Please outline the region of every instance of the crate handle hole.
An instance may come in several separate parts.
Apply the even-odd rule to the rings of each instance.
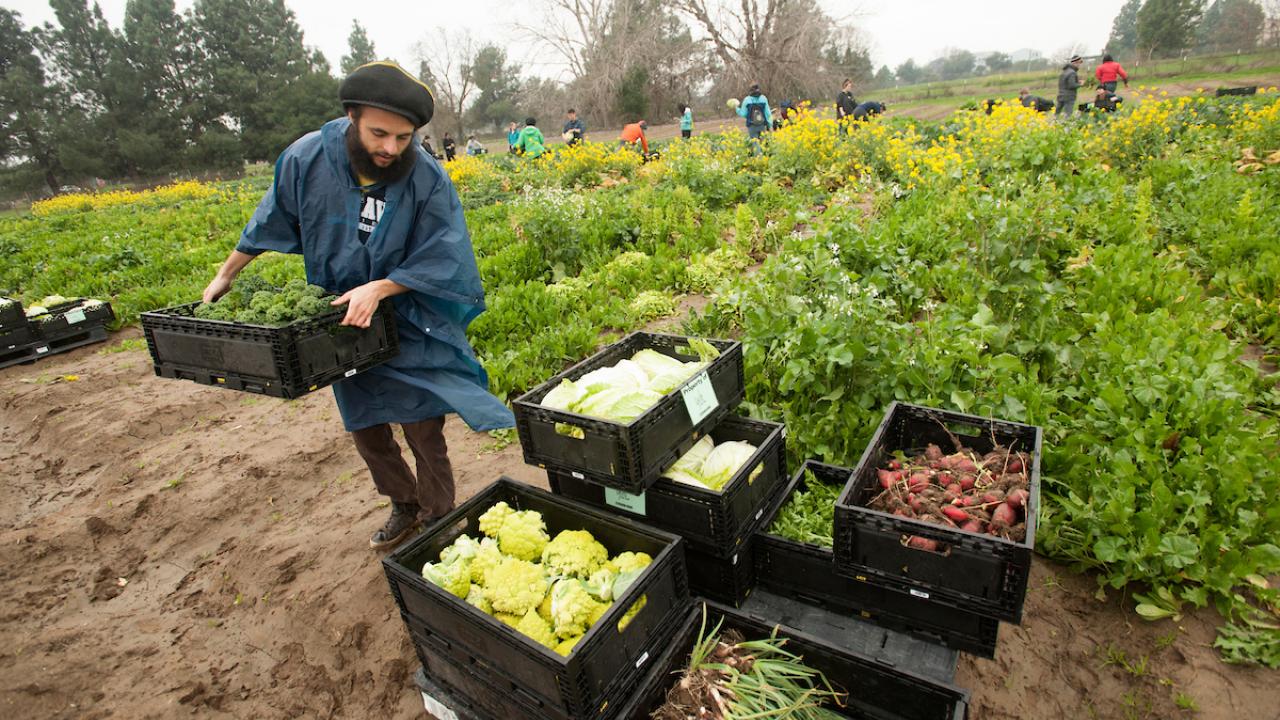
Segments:
[[[900,539],[900,543],[905,547],[912,550],[939,555],[947,558],[951,553],[951,544],[942,542],[921,536],[903,534]]]
[[[558,435],[579,440],[585,439],[585,431],[581,427],[566,423],[555,423],[555,430]]]
[[[641,595],[637,600],[632,603],[624,614],[624,617],[617,622],[617,629],[620,634],[624,632],[640,613],[644,612],[647,602],[647,595]]]
[[[978,437],[982,435],[982,429],[975,426],[951,422],[943,423],[947,430],[958,436],[971,437]]]

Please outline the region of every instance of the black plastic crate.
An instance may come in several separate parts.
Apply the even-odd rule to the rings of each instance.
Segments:
[[[32,362],[39,358],[42,353],[37,351],[48,352],[47,346],[41,343],[34,342],[10,348],[0,348],[0,369],[20,364]]]
[[[47,339],[37,340],[33,345],[37,359],[69,351],[87,345],[102,342],[108,339],[108,333],[104,324],[94,324],[87,326],[82,326],[75,333],[67,334],[62,334],[51,340]]]
[[[403,614],[421,624],[409,629],[437,647],[448,647],[452,653],[482,660],[473,666],[490,685],[518,684],[524,693],[540,699],[548,707],[573,718],[606,718],[604,705],[609,701],[608,691],[624,676],[635,680],[655,638],[669,635],[673,613],[683,613],[689,601],[683,541],[678,537],[514,481],[505,476],[471,498],[410,543],[385,558],[383,563],[392,591]],[[589,530],[613,555],[626,550],[649,553],[653,563],[586,634],[567,657],[560,656],[422,578],[421,567],[462,534],[480,537],[478,518],[497,501],[506,501],[513,509],[541,511],[551,536],[565,529]],[[647,602],[622,631],[617,626],[624,613],[643,595]]]
[[[1038,427],[896,402],[891,405],[835,506],[834,549],[837,572],[843,575],[946,604],[967,611],[1015,623],[1021,620],[1033,552],[1037,513],[1040,507],[1040,473],[1042,430]],[[1026,538],[1021,542],[973,533],[868,509],[865,505],[880,491],[876,470],[886,464],[895,450],[914,452],[933,442],[944,448],[953,447],[949,431],[978,453],[988,452],[998,443],[1030,455],[1030,497],[1027,503]],[[938,540],[938,551],[914,549],[904,543],[909,535]]]
[[[757,451],[720,492],[660,478],[641,494],[630,494],[600,485],[586,477],[575,477],[574,473],[548,468],[548,479],[553,492],[628,516],[680,535],[706,552],[723,557],[734,551],[747,535],[747,530],[760,520],[769,500],[782,488],[787,479],[784,426],[780,424],[732,415],[727,415],[707,433],[716,442],[745,441],[757,446]],[[680,445],[678,456],[684,454],[696,440],[690,439]],[[754,480],[748,479],[757,466],[763,469]]]
[[[886,628],[918,637],[951,648],[987,658],[994,658],[1000,624],[997,619],[938,604],[930,600],[837,574],[832,549],[783,537],[768,531],[776,515],[795,492],[806,489],[806,471],[812,472],[821,482],[844,486],[853,472],[848,469],[807,460],[800,468],[766,518],[759,533],[751,541],[758,587],[771,592],[836,612],[854,615]]]
[[[25,321],[21,324],[17,324],[7,329],[0,329],[0,354],[11,352],[31,344],[36,341],[34,333]]]
[[[749,535],[747,540],[739,546],[726,558],[699,548],[691,543],[686,543],[685,548],[690,590],[695,595],[737,608],[746,601],[756,584],[756,573],[753,558],[752,540]]]
[[[626,425],[541,406],[541,399],[565,379],[575,380],[595,369],[613,365],[647,348],[684,361],[699,359],[689,347],[687,337],[637,331],[517,398],[513,404],[517,429],[526,462],[547,469],[552,467],[562,472],[575,472],[599,484],[637,494],[646,489],[680,456],[680,448],[715,426],[744,397],[743,356],[740,342],[708,339],[721,353],[708,367],[670,393],[642,415]],[[682,392],[702,382],[704,372],[715,394],[716,404],[705,417],[694,423]],[[582,433],[581,438],[557,432],[557,424],[575,427]]]
[[[1245,87],[1223,88],[1218,88],[1215,93],[1215,97],[1232,96],[1246,96],[1255,95],[1258,90],[1258,86],[1243,86]]]
[[[109,302],[84,299],[77,299],[47,307],[48,312],[33,316],[29,321],[37,339],[52,343],[68,338],[83,336],[94,327],[104,327],[115,319],[114,311]]]
[[[16,299],[0,296],[0,301],[8,301],[0,304],[0,331],[7,331],[20,326],[26,326],[27,322],[22,303]]]
[[[195,318],[193,313],[199,302],[141,314],[141,321],[157,375],[283,398],[295,398],[388,361],[400,352],[392,303],[380,303],[369,328],[363,329],[339,325],[347,310],[341,307],[330,313],[279,327],[248,325],[233,322]]]
[[[437,720],[493,720],[482,713],[478,712],[470,702],[454,690],[441,685],[437,679],[426,675],[423,667],[419,667],[414,676],[414,682],[423,699],[424,708],[429,716]]]
[[[871,720],[963,720],[967,715],[969,693],[948,683],[933,680],[895,666],[914,666],[915,660],[908,646],[899,647],[896,662],[887,660],[883,649],[864,648],[878,657],[853,649],[837,649],[823,639],[781,623],[713,603],[706,603],[705,623],[708,632],[718,624],[721,632],[736,629],[749,639],[768,638],[776,629],[778,636],[787,638],[786,649],[803,657],[805,664],[822,672],[837,690],[848,693],[845,708],[835,709],[840,716]],[[679,633],[666,652],[655,664],[637,694],[622,710],[619,717],[631,720],[644,720],[665,701],[666,692],[677,682],[677,674],[685,665],[704,622],[703,607],[695,607],[680,625]]]

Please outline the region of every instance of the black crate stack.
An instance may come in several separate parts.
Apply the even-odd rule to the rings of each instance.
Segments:
[[[28,318],[20,301],[0,297],[0,368],[28,362],[106,340],[108,324],[116,319],[110,303],[93,299],[72,299],[47,307],[45,311]]]

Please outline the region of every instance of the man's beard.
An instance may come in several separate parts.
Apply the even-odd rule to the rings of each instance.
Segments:
[[[384,167],[376,164],[372,155],[365,149],[360,141],[357,126],[353,123],[346,132],[345,139],[348,157],[353,169],[359,177],[373,181],[377,184],[392,183],[406,177],[415,166],[417,153],[414,147],[417,137],[390,165]]]

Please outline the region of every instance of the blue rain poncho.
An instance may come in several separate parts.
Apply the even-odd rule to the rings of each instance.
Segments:
[[[253,256],[268,251],[303,254],[308,281],[338,295],[373,280],[389,279],[411,290],[383,301],[395,306],[400,346],[398,357],[332,386],[346,430],[353,431],[380,424],[417,422],[455,412],[475,431],[512,427],[515,421],[509,409],[488,391],[488,378],[464,334],[468,324],[484,310],[484,295],[460,201],[447,173],[415,142],[410,150],[419,154],[410,175],[386,186],[383,215],[366,244],[360,241],[357,225],[362,193],[350,169],[344,138],[351,121],[341,117],[296,141],[277,159],[274,181],[243,232],[236,250]]]

